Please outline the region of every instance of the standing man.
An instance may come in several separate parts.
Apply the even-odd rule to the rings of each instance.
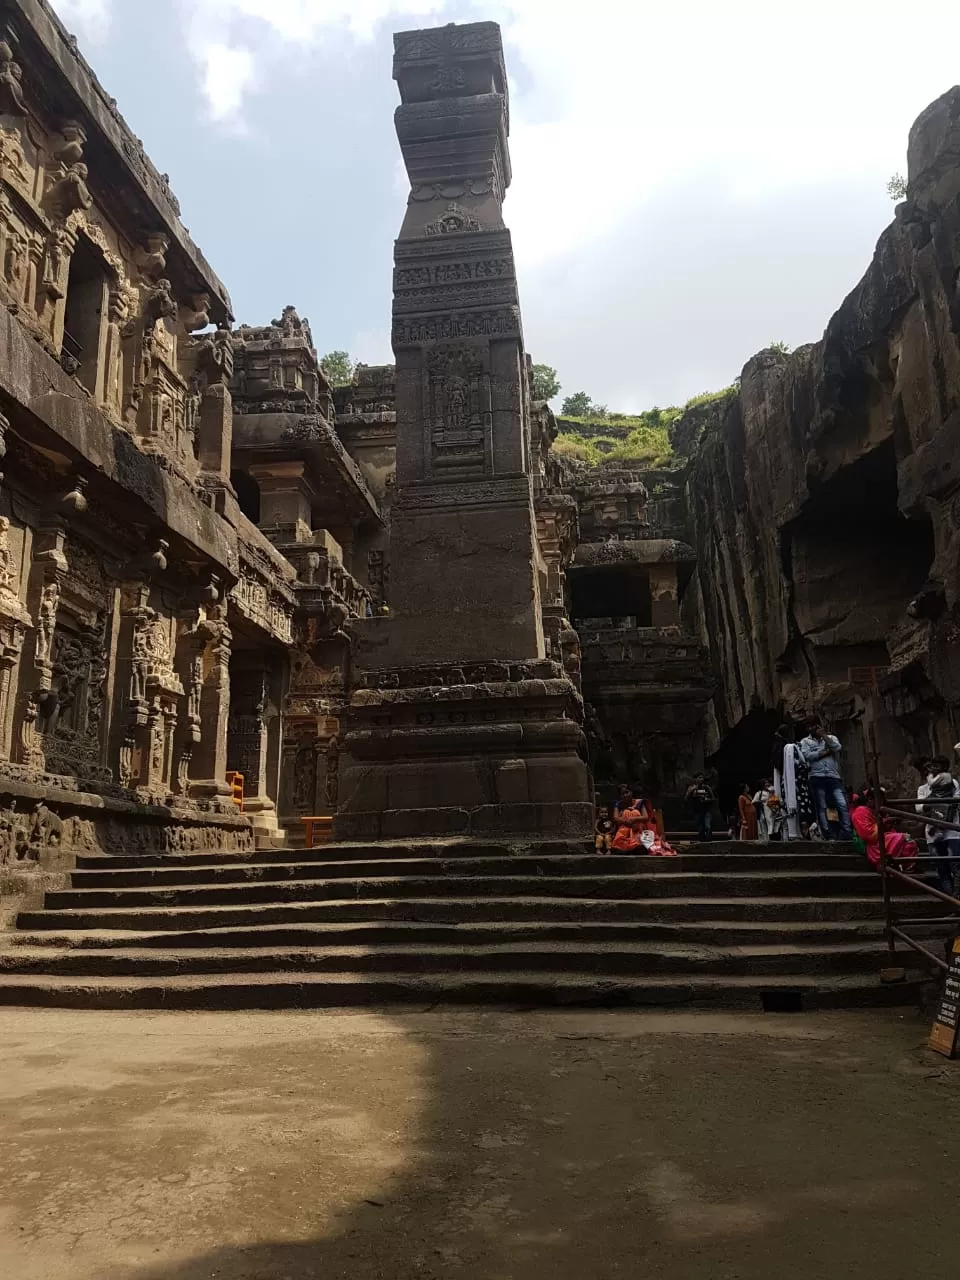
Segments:
[[[800,745],[801,754],[809,769],[809,782],[814,798],[818,826],[824,840],[853,840],[853,831],[840,770],[839,760],[842,748],[837,737],[828,733],[822,722],[816,722]]]
[[[716,798],[712,789],[706,782],[703,773],[697,773],[694,777],[692,784],[687,790],[685,798],[696,818],[699,840],[707,842],[712,841],[712,832],[713,808]]]
[[[927,817],[956,824],[960,810],[956,801],[960,799],[960,784],[952,774],[949,760],[945,757],[936,757],[929,761],[927,780],[918,788],[917,801],[938,801],[938,804],[918,804],[915,809]],[[927,824],[925,832],[928,851],[937,856],[936,869],[940,891],[955,896],[955,872],[960,866],[960,832],[946,828]]]

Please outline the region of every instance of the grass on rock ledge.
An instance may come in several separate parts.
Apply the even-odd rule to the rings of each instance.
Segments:
[[[558,418],[560,433],[553,446],[554,451],[561,456],[592,466],[621,463],[642,465],[655,468],[669,466],[676,461],[670,438],[670,429],[684,414],[719,402],[737,391],[735,384],[716,392],[705,393],[692,398],[681,407],[654,408],[635,415],[609,413],[604,415],[562,416]]]

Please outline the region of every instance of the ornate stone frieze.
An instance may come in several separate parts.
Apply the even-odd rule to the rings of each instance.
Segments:
[[[511,306],[496,310],[465,314],[455,314],[433,317],[417,317],[395,316],[392,333],[394,347],[417,346],[427,343],[473,338],[522,338],[519,307]]]

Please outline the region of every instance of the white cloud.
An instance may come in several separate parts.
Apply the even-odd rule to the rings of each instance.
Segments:
[[[247,49],[240,47],[235,48],[213,41],[203,44],[202,51],[203,90],[208,101],[213,119],[218,121],[237,120],[246,91],[253,85],[255,78],[255,63],[253,54]]]
[[[883,191],[889,175],[904,170],[907,132],[921,109],[957,81],[960,7],[955,0],[916,0],[905,19],[902,0],[807,0],[801,8],[752,0],[519,0],[176,0],[186,38],[215,121],[236,128],[251,93],[268,92],[300,57],[321,58],[347,41],[367,42],[385,25],[427,25],[469,15],[501,21],[512,80],[512,151],[515,178],[505,214],[514,236],[525,306],[526,334],[534,352],[601,399],[620,406],[698,392],[717,379],[729,380],[756,345],[776,337],[796,343],[817,337],[833,308],[867,265],[874,241],[893,210]],[[105,0],[58,0],[60,12],[102,22]],[[376,331],[356,337],[378,359],[384,343]],[[345,129],[354,129],[351,104],[337,102]],[[361,110],[355,116],[358,139],[366,127]],[[146,0],[113,0],[139,8]]]
[[[371,40],[378,25],[398,13],[426,18],[442,13],[449,0],[180,0],[189,48],[200,68],[202,86],[214,120],[235,123],[239,118],[246,93],[258,80],[257,65],[281,67],[290,45],[305,49],[320,43],[325,36],[337,31],[359,41]]]
[[[110,0],[56,0],[55,8],[58,15],[69,30],[75,28],[81,35],[94,42],[102,40],[106,35],[109,26],[110,8]]]

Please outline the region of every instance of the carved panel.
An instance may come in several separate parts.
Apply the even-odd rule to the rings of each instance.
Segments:
[[[483,471],[488,457],[487,440],[492,429],[490,382],[483,349],[467,345],[459,345],[433,350],[428,359],[428,402],[425,420],[431,464],[434,468]]]
[[[106,640],[107,614],[101,611],[93,625],[79,624],[74,617],[61,611],[54,634],[51,659],[52,671],[51,688],[40,697],[38,729],[47,772],[96,781],[111,781],[111,772],[101,763],[101,733],[104,710],[104,687],[106,676]]]

